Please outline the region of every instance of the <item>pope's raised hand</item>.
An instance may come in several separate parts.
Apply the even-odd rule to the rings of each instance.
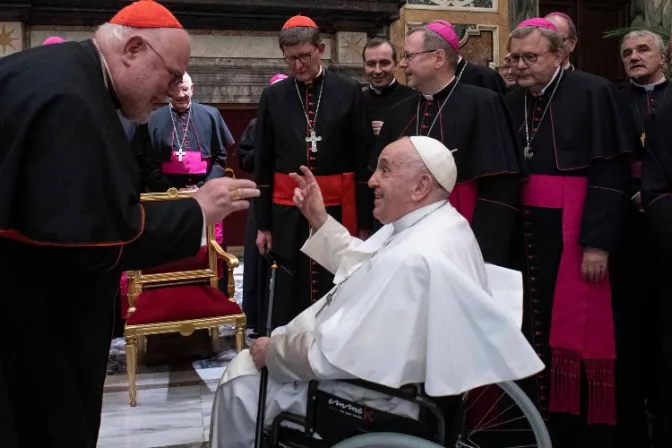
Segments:
[[[301,166],[300,169],[303,174],[291,173],[290,176],[295,180],[297,187],[294,191],[293,201],[315,230],[319,229],[323,224],[327,221],[328,217],[319,185],[311,171],[306,166]]]
[[[260,191],[256,188],[256,184],[250,180],[225,178],[217,178],[206,182],[198,191],[194,192],[192,197],[197,200],[205,217],[206,225],[213,225],[217,222],[222,220],[231,213],[249,208],[249,198],[260,197]]]

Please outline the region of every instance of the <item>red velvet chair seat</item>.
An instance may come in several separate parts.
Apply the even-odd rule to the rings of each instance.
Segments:
[[[127,319],[127,325],[133,325],[168,322],[226,316],[243,313],[237,303],[228,300],[224,293],[208,285],[187,285],[162,288],[149,289],[140,294],[136,301],[136,311]]]

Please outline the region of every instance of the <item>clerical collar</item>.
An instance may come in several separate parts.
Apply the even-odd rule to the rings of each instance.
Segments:
[[[415,224],[421,219],[431,213],[435,211],[440,207],[446,204],[447,200],[443,200],[428,205],[414,211],[400,218],[392,223],[394,229],[394,233],[398,233],[409,228]]]
[[[532,96],[536,97],[541,96],[543,96],[548,88],[553,85],[562,69],[561,67],[558,67],[549,83],[538,93],[536,94],[532,93]]]
[[[647,84],[640,84],[636,83],[633,79],[631,82],[633,86],[641,88],[649,92],[653,91],[656,87],[665,83],[669,80],[663,75],[662,76],[661,74],[662,78],[655,82]]]
[[[437,92],[433,94],[422,94],[426,101],[431,101],[435,99],[440,99],[446,96],[449,92],[448,87],[450,87],[452,83],[456,80],[456,76],[453,76],[448,83]]]
[[[318,75],[313,78],[310,82],[306,82],[304,83],[299,81],[300,83],[305,85],[309,87],[314,85],[322,81],[324,73],[325,72],[322,66],[320,66],[320,70],[318,73]]]
[[[390,91],[394,87],[396,82],[396,78],[393,78],[390,84],[389,84],[381,89],[376,89],[373,85],[369,84],[369,87],[371,91],[378,95],[381,95]]]
[[[172,111],[179,115],[186,113],[189,111],[192,105],[192,100],[190,100],[188,104],[184,110],[179,110],[173,106],[172,102],[170,103],[170,107]]]

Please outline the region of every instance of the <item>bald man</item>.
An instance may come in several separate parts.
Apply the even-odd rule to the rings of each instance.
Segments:
[[[5,342],[0,350],[0,447],[51,447],[94,448],[97,444],[103,389],[111,339],[114,301],[123,270],[141,269],[196,255],[200,247],[205,225],[211,225],[233,212],[249,207],[248,198],[260,195],[253,182],[217,178],[186,199],[141,205],[139,169],[116,110],[134,122],[147,122],[153,109],[181,81],[190,57],[190,38],[176,18],[158,2],[140,1],[130,4],[95,32],[93,40],[40,46],[2,58],[0,62],[0,234],[0,338]],[[35,351],[46,339],[51,343],[46,355],[49,368],[35,364]]]
[[[570,56],[574,51],[578,42],[578,38],[577,29],[573,21],[569,15],[561,12],[553,12],[544,17],[556,27],[558,34],[562,40],[562,57],[561,66],[566,70],[572,71],[576,69],[570,61]]]
[[[151,191],[165,191],[172,187],[180,189],[192,189],[201,187],[206,181],[226,175],[227,148],[234,144],[234,140],[218,109],[192,101],[195,87],[190,76],[185,73],[181,83],[171,93],[170,103],[152,113],[149,123],[149,130],[152,148],[145,154],[146,172],[145,177],[146,187]]]

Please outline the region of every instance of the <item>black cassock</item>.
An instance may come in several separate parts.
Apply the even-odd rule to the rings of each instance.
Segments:
[[[662,260],[662,270],[667,280],[661,286],[662,293],[659,315],[650,315],[646,325],[660,329],[658,334],[660,351],[654,354],[657,360],[659,378],[658,389],[653,391],[658,397],[657,407],[654,420],[654,439],[657,446],[672,446],[672,411],[670,404],[672,397],[672,384],[670,380],[672,373],[672,287],[669,279],[672,274],[672,149],[670,145],[672,138],[672,102],[665,102],[652,116],[647,131],[645,157],[643,163],[641,181],[643,203],[645,207],[645,216],[654,246],[658,248],[658,253]]]
[[[457,184],[450,197],[451,202],[459,212],[470,221],[486,261],[498,265],[507,265],[510,241],[518,209],[518,197],[521,162],[518,155],[515,135],[510,116],[501,96],[482,88],[454,81],[430,99],[424,96],[408,98],[393,106],[383,126],[370,161],[370,169],[375,170],[379,155],[386,146],[404,136],[427,135],[443,142],[448,149],[457,150],[453,154],[456,162],[458,175]],[[380,224],[374,221],[373,229],[377,229]],[[369,216],[374,206],[369,203]],[[438,113],[445,102],[445,107]]]
[[[364,98],[368,111],[368,116],[370,121],[384,121],[391,107],[402,100],[412,96],[419,95],[418,91],[415,90],[394,80],[393,83],[381,89],[375,89],[369,86],[364,89]]]
[[[34,48],[0,59],[0,132],[4,136],[0,148],[0,280],[3,290],[0,300],[0,336],[5,342],[0,353],[0,446],[61,446],[96,447],[114,310],[114,301],[122,270],[144,268],[197,254],[202,239],[203,219],[199,204],[193,199],[141,205],[139,199],[140,172],[116,110],[120,106],[112,90],[105,89],[100,57],[92,41]],[[50,345],[45,354],[48,373],[35,363],[35,353],[47,340]],[[44,416],[36,429],[36,416]]]
[[[159,108],[152,113],[148,126],[151,143],[151,150],[145,154],[146,171],[145,182],[151,191],[165,191],[171,187],[182,188],[193,185],[200,187],[207,180],[225,176],[226,168],[227,148],[235,142],[218,109],[192,101],[191,105],[186,111],[177,111],[169,105]],[[180,147],[185,153],[180,161],[179,153]]]
[[[265,261],[260,255],[256,243],[257,225],[253,205],[247,210],[247,221],[245,235],[244,255],[245,269],[243,275],[243,310],[247,317],[247,325],[249,329],[260,330],[264,328],[259,311],[262,307],[262,301],[265,291],[267,267]],[[256,123],[256,117],[250,121],[245,129],[238,145],[238,159],[240,169],[250,174],[254,173],[254,163],[255,158],[254,143]]]
[[[456,74],[462,83],[472,85],[489,89],[503,95],[507,93],[508,89],[502,77],[494,70],[488,67],[466,61],[464,58],[461,58],[456,67]]]
[[[624,255],[622,264],[623,274],[633,279],[626,286],[630,305],[627,314],[632,329],[628,337],[628,343],[632,346],[631,351],[638,354],[638,362],[647,402],[647,407],[653,418],[653,432],[657,439],[664,428],[659,416],[665,415],[669,406],[666,401],[661,401],[660,367],[662,334],[662,325],[652,325],[652,322],[662,323],[659,319],[664,314],[663,267],[656,241],[648,230],[645,216],[640,210],[637,201],[633,201],[629,209],[626,223]],[[654,112],[672,99],[672,94],[669,80],[665,79],[660,83],[650,86],[642,86],[632,83],[623,90],[628,99],[637,140],[645,141],[648,134],[657,132],[651,128],[651,117]],[[642,162],[644,158],[643,147],[637,141],[639,147],[633,166],[633,179],[630,193],[634,198],[641,190],[640,179]],[[669,438],[667,443],[659,446],[670,446],[672,442]],[[668,381],[665,376],[661,381]]]
[[[521,383],[546,420],[555,447],[612,447],[619,441],[629,446],[642,446],[643,402],[627,403],[631,389],[640,387],[628,366],[632,361],[623,340],[623,307],[627,298],[620,294],[622,286],[614,272],[612,263],[621,246],[622,229],[629,200],[629,154],[634,147],[625,98],[614,85],[602,78],[579,71],[572,72],[560,70],[542,94],[536,97],[523,90],[515,91],[506,96],[523,148],[527,143],[526,120],[533,156],[527,162],[528,181],[523,185],[522,208],[513,247],[514,268],[523,271],[525,282],[524,313],[524,332],[547,367],[542,373]],[[586,283],[580,277],[583,248],[595,248],[609,252],[610,277],[597,284]],[[593,423],[618,421],[618,434],[607,424],[588,425],[590,415]]]
[[[309,235],[309,224],[291,201],[295,184],[288,174],[299,171],[301,165],[307,166],[317,178],[330,215],[342,223],[354,234],[359,230],[362,214],[371,211],[362,208],[361,195],[368,191],[366,166],[373,140],[373,134],[361,88],[356,81],[324,69],[311,86],[307,86],[291,77],[269,86],[263,92],[257,117],[255,145],[255,176],[262,195],[255,203],[255,211],[259,230],[272,231],[272,250],[294,269],[293,278],[283,271],[278,271],[273,316],[273,327],[284,325],[332,288],[333,275],[299,251]],[[314,126],[317,150],[313,153],[308,121]]]

